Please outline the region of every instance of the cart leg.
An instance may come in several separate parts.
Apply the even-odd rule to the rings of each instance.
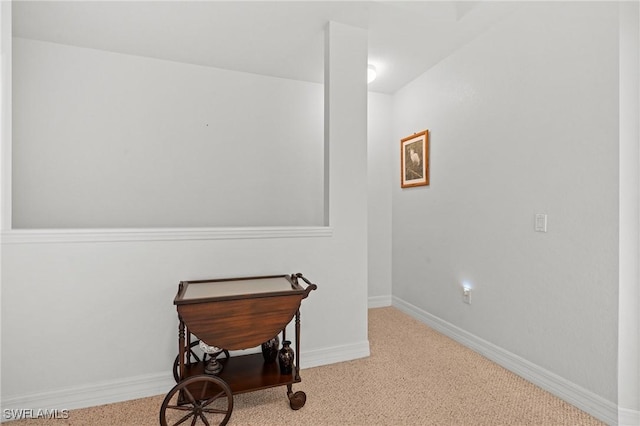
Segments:
[[[179,379],[184,377],[185,367],[184,361],[185,355],[185,325],[182,319],[183,318],[179,318],[179,328],[178,332],[179,338],[178,337],[179,345],[179,349],[178,358],[179,362],[177,370],[178,373],[176,378],[175,376],[176,381],[179,381]]]
[[[300,310],[298,309],[295,315],[295,326],[296,348],[295,353],[296,358],[294,367],[295,377],[296,381],[300,381],[299,369],[300,361]]]

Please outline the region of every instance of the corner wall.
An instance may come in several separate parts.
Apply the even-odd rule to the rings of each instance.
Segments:
[[[392,95],[369,92],[368,97],[368,269],[368,295],[370,308],[392,305],[392,283],[391,261],[392,257],[391,244],[392,202],[391,197],[393,185],[397,184],[398,180],[397,176],[393,173],[393,159],[399,144],[394,142],[392,127]]]
[[[519,10],[399,91],[394,98],[394,136],[397,140],[428,127],[431,131],[431,186],[393,190],[393,294],[398,303],[487,348],[491,348],[515,362],[539,372],[556,391],[568,391],[564,398],[581,397],[571,402],[591,404],[600,418],[615,422],[617,397],[618,257],[618,4],[592,3],[531,3],[523,4]],[[534,216],[538,213],[548,214],[548,233],[534,232]],[[462,283],[472,286],[471,305],[462,303]]]

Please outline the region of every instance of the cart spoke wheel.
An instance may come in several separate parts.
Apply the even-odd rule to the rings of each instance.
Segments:
[[[178,410],[187,411],[191,411],[190,407],[186,406],[176,405],[167,405],[167,409]]]
[[[160,425],[165,426],[179,425],[191,420],[191,425],[227,425],[233,409],[233,395],[228,385],[220,377],[205,375],[198,375],[187,378],[175,385],[165,397],[160,409]]]
[[[193,413],[189,413],[189,414],[185,416],[179,420],[175,423],[173,424],[175,425],[179,425],[183,423],[191,417],[193,416]]]
[[[214,414],[226,414],[226,412],[225,410],[215,409],[203,409],[202,411],[207,413]]]
[[[202,403],[201,405],[203,408],[207,407],[213,403],[220,398],[224,397],[224,391],[219,393],[213,397]],[[217,410],[214,408],[207,408],[207,410]]]
[[[185,364],[187,365],[200,362],[202,358],[202,360],[206,361],[210,358],[208,354],[202,352],[199,347],[199,340],[190,343],[188,352],[185,355]],[[175,381],[178,382],[180,381],[179,372],[179,355],[177,355],[174,361],[173,368],[173,372]]]

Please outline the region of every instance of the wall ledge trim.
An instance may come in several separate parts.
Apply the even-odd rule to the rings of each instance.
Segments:
[[[310,238],[331,237],[333,233],[333,228],[323,226],[311,227],[231,227],[209,228],[139,228],[107,229],[55,229],[15,230],[3,231],[0,235],[2,244],[79,243],[112,242],[182,241],[199,240],[263,239],[282,238]]]
[[[523,358],[478,337],[413,305],[395,296],[393,296],[393,306],[474,351],[482,355],[512,372],[604,422],[610,425],[618,425],[618,408],[616,404],[529,361]]]

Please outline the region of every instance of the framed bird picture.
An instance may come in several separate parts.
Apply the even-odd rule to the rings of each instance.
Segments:
[[[429,130],[425,130],[402,139],[401,140],[401,188],[429,185]]]

